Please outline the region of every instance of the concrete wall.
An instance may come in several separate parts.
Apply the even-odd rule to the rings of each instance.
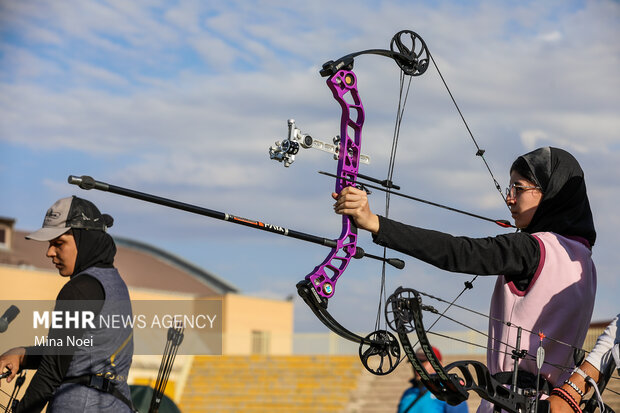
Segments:
[[[223,354],[230,355],[247,355],[258,352],[252,350],[257,346],[255,342],[261,334],[264,339],[263,351],[257,353],[276,355],[287,355],[292,353],[293,325],[293,303],[288,301],[272,300],[232,294],[228,294],[224,297],[223,306],[224,319],[223,344]]]

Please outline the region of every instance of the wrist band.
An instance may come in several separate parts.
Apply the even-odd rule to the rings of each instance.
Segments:
[[[578,386],[568,379],[564,381],[564,383],[569,385],[572,389],[576,391],[578,395],[582,398],[586,395],[584,393],[581,389],[580,390]]]
[[[582,370],[578,367],[575,367],[572,373],[576,373],[583,377],[586,382],[586,383],[593,379],[589,376]]]
[[[575,367],[574,371],[573,369],[573,374],[576,373],[583,377],[585,381],[586,385],[586,390],[588,384],[592,386],[594,389],[595,393],[597,397],[597,401],[599,405],[599,409],[602,413],[604,410],[604,403],[596,382],[593,378],[589,376],[582,370],[578,367]]]
[[[555,395],[559,397],[565,401],[571,408],[575,413],[582,413],[582,411],[577,403],[572,396],[568,392],[561,388],[556,387],[551,391],[551,395]]]

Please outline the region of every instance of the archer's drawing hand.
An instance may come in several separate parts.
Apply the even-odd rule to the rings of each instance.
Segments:
[[[375,234],[379,231],[379,217],[371,211],[368,203],[367,194],[365,191],[350,186],[343,189],[340,194],[332,193],[332,197],[337,201],[334,205],[334,209],[337,214],[351,216],[358,228],[363,229]]]
[[[14,379],[20,369],[20,365],[23,363],[25,355],[25,348],[21,347],[17,347],[9,350],[0,356],[0,374],[5,372],[7,368],[10,372],[6,379],[6,382],[9,383]]]

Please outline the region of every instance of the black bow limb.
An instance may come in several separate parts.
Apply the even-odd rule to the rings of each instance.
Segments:
[[[537,394],[529,389],[513,388],[508,388],[493,377],[486,366],[481,362],[469,360],[457,361],[444,367],[434,353],[424,326],[422,314],[423,307],[420,293],[414,289],[399,287],[386,301],[385,316],[389,326],[397,332],[403,349],[414,369],[420,376],[422,383],[439,399],[445,401],[451,405],[458,405],[469,398],[469,392],[473,391],[496,407],[512,413],[548,412],[548,403],[538,403]],[[429,374],[416,354],[407,334],[415,331],[421,348],[426,358],[434,370],[435,374]]]
[[[425,42],[418,34],[410,30],[402,30],[395,34],[392,39],[390,45],[390,50],[380,49],[370,49],[349,54],[334,61],[331,60],[323,64],[320,74],[323,77],[328,77],[333,75],[342,69],[351,70],[354,65],[354,58],[360,55],[367,54],[371,54],[383,56],[393,59],[406,76],[418,76],[423,74],[429,66],[429,53]]]

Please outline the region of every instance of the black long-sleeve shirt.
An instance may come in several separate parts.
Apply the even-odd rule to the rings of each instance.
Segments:
[[[424,229],[408,225],[379,216],[380,227],[379,232],[372,237],[376,243],[414,257],[446,271],[483,275],[504,275],[509,281],[513,281],[519,290],[525,290],[529,284],[538,267],[540,259],[540,248],[538,242],[532,235],[522,232],[506,234],[483,238],[472,238],[452,235],[436,231]]]
[[[40,348],[32,347],[27,347],[25,360],[22,368],[37,370],[31,381],[27,390],[18,406],[17,412],[39,412],[51,398],[64,379],[73,357],[72,349],[64,347],[63,354],[40,354]],[[91,311],[97,316],[102,309],[105,298],[105,292],[100,282],[93,277],[84,274],[69,281],[62,288],[57,297],[55,309],[60,311],[69,310],[76,310],[75,306],[71,306],[70,301],[81,300],[79,311]],[[70,329],[54,330],[50,329],[48,337],[51,338],[69,336],[82,337],[85,331],[84,329]]]

